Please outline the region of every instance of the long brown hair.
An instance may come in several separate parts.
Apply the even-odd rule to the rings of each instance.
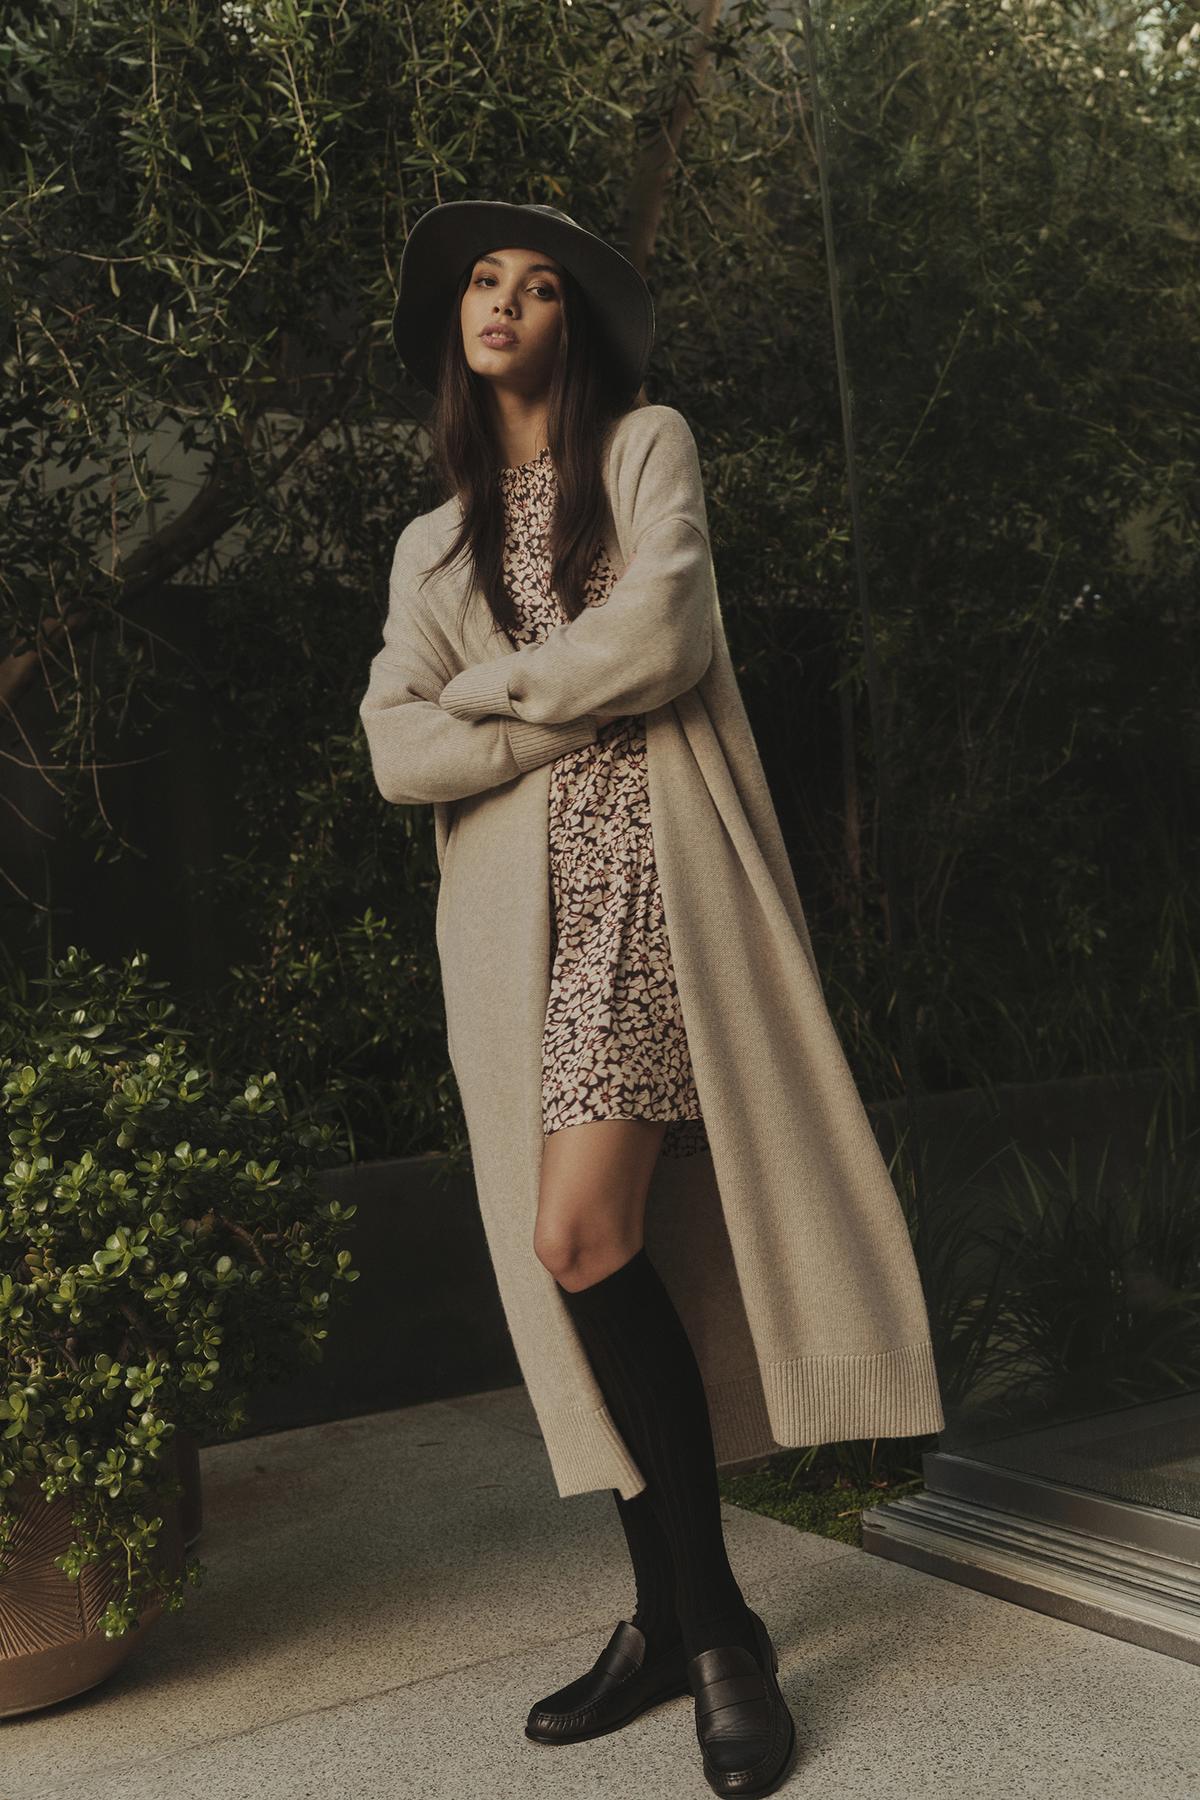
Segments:
[[[568,271],[563,271],[564,317],[548,400],[547,436],[556,479],[557,494],[550,537],[551,583],[569,619],[585,608],[585,587],[602,534],[607,502],[601,476],[610,427],[632,407],[647,404],[640,392],[632,401],[600,333],[586,293]],[[485,406],[484,380],[469,367],[462,343],[460,308],[475,260],[464,267],[448,317],[440,353],[436,397],[429,419],[432,469],[445,497],[460,496],[463,519],[453,542],[426,574],[442,569],[468,550],[472,585],[483,593],[498,628],[510,631],[518,624],[518,613],[503,574],[504,515],[498,475],[501,466]]]

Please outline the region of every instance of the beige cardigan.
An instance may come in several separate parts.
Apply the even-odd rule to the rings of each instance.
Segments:
[[[687,1326],[705,1381],[720,1466],[789,1446],[939,1431],[944,1422],[924,1300],[904,1215],[826,1007],[802,907],[727,648],[711,555],[699,457],[691,430],[677,409],[655,404],[624,414],[606,444],[607,547],[619,576],[605,601],[556,626],[541,644],[515,648],[456,566],[421,585],[420,577],[450,541],[460,515],[457,497],[412,520],[401,533],[392,565],[388,617],[360,710],[380,793],[398,805],[433,804],[440,881],[436,925],[451,1060],[464,1107],[481,1214],[511,1337],[561,1496],[613,1486],[631,1498],[646,1482],[607,1408],[554,1279],[533,1253],[541,1153],[541,1039],[551,971],[547,816],[551,762],[596,737],[596,714],[645,713],[651,827],[680,1002],[710,1148],[690,1158],[659,1157],[647,1204],[645,1243]]]

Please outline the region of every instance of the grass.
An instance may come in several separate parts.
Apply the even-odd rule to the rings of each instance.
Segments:
[[[863,1510],[923,1489],[924,1478],[909,1467],[847,1468],[844,1446],[823,1446],[814,1451],[781,1452],[760,1469],[718,1476],[722,1498],[732,1504],[777,1520],[793,1527],[861,1548],[861,1522]]]

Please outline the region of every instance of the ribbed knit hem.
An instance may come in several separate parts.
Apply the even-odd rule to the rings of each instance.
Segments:
[[[706,1393],[718,1465],[748,1459],[777,1448],[772,1434],[761,1381],[756,1374],[742,1379],[706,1385]]]
[[[513,718],[506,718],[505,723],[514,758],[522,771],[531,770],[569,751],[596,741],[599,725],[594,715],[585,714],[574,720],[548,724],[536,724]]]
[[[495,714],[512,715],[508,690],[510,656],[503,656],[470,665],[453,677],[441,690],[438,703],[443,709],[462,719],[473,719]]]
[[[928,1338],[915,1344],[876,1354],[823,1355],[762,1363],[763,1386],[773,1431],[782,1445],[811,1445],[880,1437],[910,1437],[943,1430],[945,1423],[931,1344]]]
[[[776,1453],[782,1449],[881,1437],[915,1437],[943,1430],[945,1423],[931,1345],[928,1339],[893,1351],[862,1355],[822,1355],[761,1363],[762,1381],[753,1376],[706,1386],[718,1467]],[[613,1487],[630,1499],[646,1485],[644,1476],[628,1452],[606,1407],[595,1410],[566,1409],[541,1419],[543,1435],[560,1496]]]
[[[645,1477],[625,1445],[606,1405],[592,1411],[569,1409],[551,1415],[543,1434],[552,1469],[561,1496],[614,1487],[628,1500],[647,1486]]]

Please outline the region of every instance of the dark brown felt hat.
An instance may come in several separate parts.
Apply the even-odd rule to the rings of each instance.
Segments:
[[[618,371],[627,381],[631,397],[644,381],[654,337],[654,305],[644,278],[625,256],[556,207],[537,203],[462,200],[443,203],[422,214],[408,235],[401,258],[398,294],[392,321],[392,340],[399,358],[412,377],[430,393],[435,392],[440,343],[464,267],[480,255],[507,244],[542,250],[564,266],[583,288]]]

